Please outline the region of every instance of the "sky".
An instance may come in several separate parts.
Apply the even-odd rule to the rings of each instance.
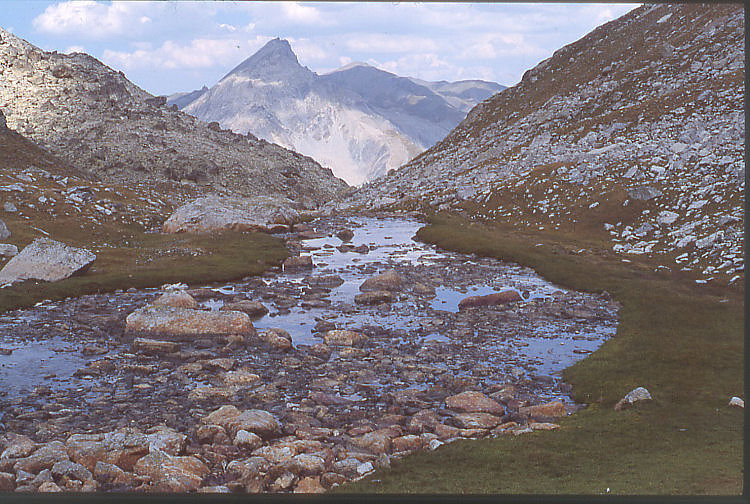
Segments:
[[[356,60],[400,75],[429,80],[483,79],[510,86],[519,82],[524,72],[550,56],[555,50],[584,36],[589,31],[634,9],[638,4],[485,3],[343,2],[225,2],[204,1],[114,2],[73,1],[59,2],[4,0],[0,12],[0,26],[47,51],[88,53],[115,69],[123,71],[130,80],[154,95],[194,90],[204,85],[210,86],[274,37],[288,39],[301,64],[322,75]]]

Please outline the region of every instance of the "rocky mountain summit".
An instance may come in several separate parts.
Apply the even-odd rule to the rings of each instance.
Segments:
[[[131,185],[135,182],[155,183],[167,180],[250,196],[269,195],[288,197],[310,208],[330,200],[346,188],[346,184],[313,160],[250,135],[239,135],[221,129],[218,124],[208,124],[166,105],[164,98],[153,96],[128,81],[122,73],[114,71],[89,55],[76,53],[70,55],[46,52],[0,28],[0,108],[4,112],[8,126],[79,169],[106,182]]]
[[[240,134],[250,133],[312,157],[351,184],[357,184],[374,178],[401,165],[446,135],[465,115],[472,106],[503,88],[497,84],[483,81],[429,82],[401,77],[363,63],[354,63],[320,76],[301,65],[286,40],[274,39],[223,77],[216,85],[189,93],[178,93],[169,97],[168,102],[203,120],[215,122]]]
[[[636,254],[664,258],[659,267],[699,272],[699,283],[721,278],[734,282],[744,277],[743,241],[744,143],[744,19],[741,5],[711,4],[646,5],[596,29],[578,41],[564,47],[524,75],[521,82],[475,107],[463,122],[443,140],[395,172],[364,186],[339,208],[363,208],[423,205],[439,210],[454,209],[479,218],[509,222],[521,228],[598,233],[613,251],[626,257]]]

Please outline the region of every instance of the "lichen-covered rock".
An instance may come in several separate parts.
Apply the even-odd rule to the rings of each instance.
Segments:
[[[324,335],[324,340],[327,345],[351,346],[360,344],[366,341],[367,337],[363,334],[355,331],[343,330],[329,330]]]
[[[84,273],[97,256],[86,249],[72,247],[60,242],[55,241],[48,238],[38,238],[11,259],[0,272],[0,283],[12,283],[32,279],[52,282],[64,279],[76,274]]]
[[[148,476],[151,480],[151,489],[160,492],[182,493],[197,490],[200,486],[204,477],[208,475],[210,471],[208,467],[196,457],[190,456],[172,456],[159,450],[152,450],[149,454],[139,459],[133,466],[133,470],[137,475]]]
[[[504,407],[480,392],[474,391],[466,391],[453,396],[446,397],[446,407],[454,410],[466,412],[482,412],[502,416],[504,413]]]
[[[242,312],[193,310],[184,308],[161,307],[147,306],[130,314],[126,319],[126,331],[177,336],[193,336],[215,334],[251,334],[256,332],[248,315]]]
[[[235,231],[251,231],[268,232],[288,230],[289,226],[299,221],[300,215],[294,207],[295,203],[288,199],[260,196],[249,198],[207,196],[192,201],[180,207],[163,223],[162,230],[166,233],[178,233],[182,232],[201,233],[206,233],[230,230]]]
[[[651,401],[652,397],[647,389],[643,387],[637,387],[631,391],[616,404],[614,408],[617,412],[627,408],[631,406],[637,402],[647,401]]]
[[[561,417],[567,415],[564,405],[561,401],[554,401],[548,403],[523,407],[519,408],[519,413],[522,415],[532,417]]]
[[[734,406],[739,407],[744,409],[744,400],[740,398],[735,396],[736,397],[732,397],[729,403],[730,406]]]
[[[216,410],[202,419],[203,423],[219,425],[223,427],[233,438],[239,430],[245,430],[256,434],[262,438],[266,439],[280,434],[281,430],[281,424],[272,414],[265,411],[256,409],[241,411],[235,407],[230,405],[226,405]]]

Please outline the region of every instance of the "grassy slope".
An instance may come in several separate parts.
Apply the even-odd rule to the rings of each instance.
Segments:
[[[616,494],[737,494],[742,492],[743,470],[743,410],[726,406],[731,395],[744,396],[744,292],[719,286],[699,286],[677,273],[655,273],[648,263],[625,263],[606,253],[575,254],[570,252],[593,243],[572,242],[558,234],[522,233],[515,229],[438,217],[418,234],[419,239],[449,249],[499,258],[531,266],[550,281],[576,290],[607,291],[622,304],[618,334],[593,354],[564,371],[564,379],[574,386],[577,400],[591,404],[589,408],[561,421],[561,430],[494,439],[457,442],[430,453],[418,453],[355,484],[346,485],[337,492],[496,493],[536,493],[597,494],[607,491]],[[654,398],[653,403],[622,413],[613,412],[613,405],[635,386],[646,386]]]

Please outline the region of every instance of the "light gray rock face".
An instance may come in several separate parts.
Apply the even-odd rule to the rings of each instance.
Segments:
[[[18,250],[16,246],[11,244],[0,244],[0,256],[11,257],[12,257],[18,254]]]
[[[38,238],[28,245],[18,254],[10,260],[0,272],[0,283],[12,283],[30,279],[49,281],[58,281],[69,277],[75,274],[84,272],[92,262],[96,259],[96,255],[85,249],[72,247],[60,242],[55,241],[48,238]]]
[[[203,120],[215,122],[238,133],[250,133],[312,157],[351,184],[357,184],[374,178],[406,162],[447,134],[463,118],[470,107],[504,88],[498,84],[481,81],[441,82],[433,83],[400,77],[365,64],[356,63],[327,74],[319,75],[300,65],[287,41],[275,39],[239,65],[209,89],[176,94],[169,97],[168,102]]]
[[[9,127],[86,173],[107,182],[126,184],[169,181],[191,185],[205,185],[247,196],[270,195],[289,197],[311,208],[330,200],[346,189],[346,184],[311,159],[250,135],[237,135],[167,106],[163,97],[154,97],[127,80],[121,72],[116,72],[89,55],[81,53],[65,54],[46,52],[0,28],[0,67],[3,71],[0,101]]]
[[[210,196],[199,198],[180,207],[165,221],[162,228],[165,233],[176,233],[183,232],[202,233],[222,231],[226,230],[271,232],[275,230],[283,230],[300,220],[300,214],[294,207],[295,203],[289,199],[265,197],[243,198]]]
[[[0,220],[0,240],[4,240],[10,237],[12,235],[11,234],[3,220]]]

